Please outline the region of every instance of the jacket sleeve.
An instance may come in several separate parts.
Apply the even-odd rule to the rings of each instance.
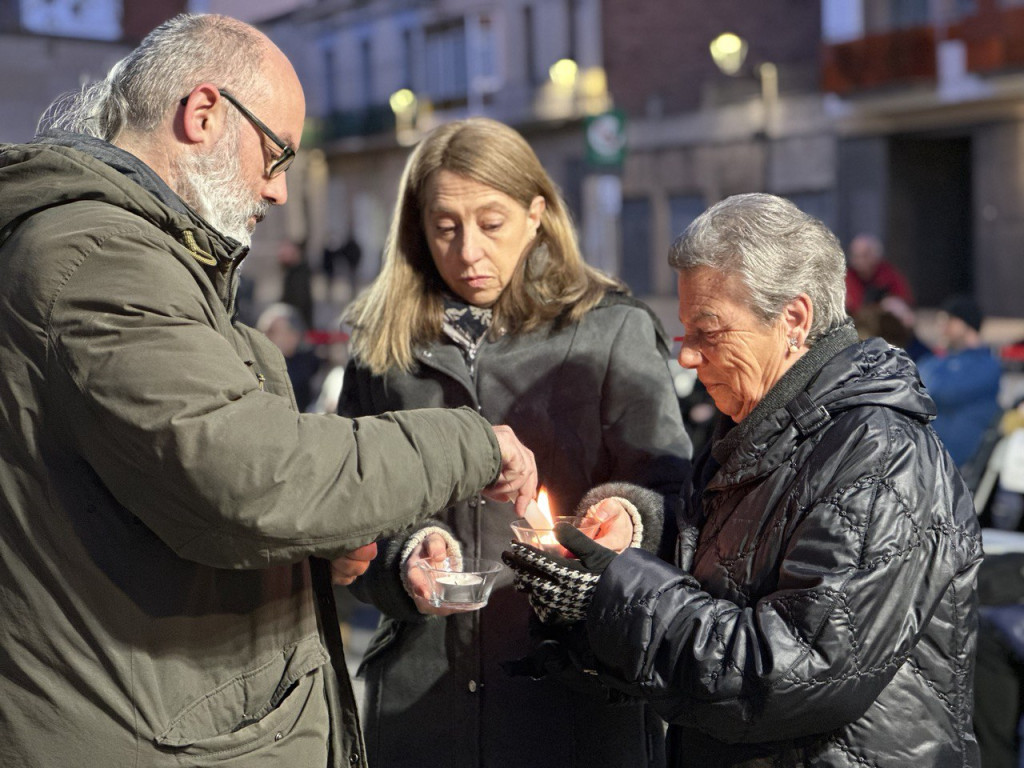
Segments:
[[[427,526],[439,527],[452,535],[452,530],[435,515],[429,519],[422,521],[379,543],[378,555],[365,573],[350,586],[350,590],[359,600],[371,604],[386,616],[406,622],[418,623],[434,618],[420,613],[411,597],[407,594],[401,576],[401,555],[410,537]],[[352,417],[360,417],[376,413],[372,392],[383,387],[382,381],[353,358],[347,364],[338,409],[339,414]]]
[[[863,439],[863,454],[855,454],[807,508],[794,508],[778,557],[778,583],[763,597],[746,606],[710,595],[688,574],[639,550],[628,550],[616,558],[599,581],[587,621],[588,635],[603,678],[629,693],[646,698],[666,721],[697,729],[725,742],[767,742],[826,732],[853,721],[863,714],[895,675],[944,599],[953,578],[981,553],[975,541],[950,525],[947,509],[969,510],[967,490],[940,479],[922,499],[908,501],[886,472],[925,474],[924,467],[954,473],[934,439],[896,447]],[[878,474],[866,470],[871,454],[891,457]],[[751,531],[751,547],[770,533]]]
[[[407,526],[457,498],[468,496],[496,479],[501,457],[488,423],[470,411],[425,410],[358,419],[295,412],[288,398],[263,391],[244,343],[214,328],[222,319],[209,307],[216,298],[204,275],[167,256],[167,242],[154,235],[149,242],[134,229],[129,237],[112,236],[82,259],[54,300],[47,329],[49,389],[67,439],[117,501],[149,527],[181,557],[223,568],[256,568],[317,555],[330,558]]]

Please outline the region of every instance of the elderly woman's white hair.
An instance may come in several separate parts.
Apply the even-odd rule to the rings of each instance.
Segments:
[[[839,240],[820,220],[803,212],[787,199],[764,193],[735,195],[719,202],[700,215],[671,246],[668,263],[680,272],[704,266],[739,276],[748,289],[750,309],[767,324],[774,321],[787,303],[803,292],[810,297],[813,307],[813,321],[806,341],[809,345],[848,320],[845,308],[845,256]]]

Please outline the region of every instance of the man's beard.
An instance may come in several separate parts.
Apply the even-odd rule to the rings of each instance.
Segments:
[[[229,134],[221,139],[210,152],[186,152],[174,163],[180,196],[209,224],[220,233],[239,242],[246,247],[250,246],[254,222],[262,220],[269,208],[269,203],[255,195],[243,181],[236,137]]]

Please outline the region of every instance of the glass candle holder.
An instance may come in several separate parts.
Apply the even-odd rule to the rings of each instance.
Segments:
[[[573,556],[558,542],[553,527],[559,523],[566,523],[580,530],[589,537],[593,538],[599,528],[600,522],[591,518],[572,516],[556,516],[550,525],[539,526],[533,525],[524,518],[513,520],[510,524],[517,541],[523,543],[550,554],[561,556]]]
[[[417,566],[425,573],[430,586],[430,601],[432,605],[460,611],[471,611],[480,609],[487,604],[492,589],[504,565],[497,560],[467,558],[446,558],[442,563],[419,562]]]

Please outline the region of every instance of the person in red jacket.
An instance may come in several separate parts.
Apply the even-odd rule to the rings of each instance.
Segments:
[[[914,303],[913,294],[905,277],[892,265],[884,259],[882,243],[877,237],[867,234],[859,234],[852,240],[849,247],[848,260],[849,264],[846,275],[846,310],[851,315],[855,315],[863,306],[876,303],[888,296],[895,296],[901,298],[912,307]]]

